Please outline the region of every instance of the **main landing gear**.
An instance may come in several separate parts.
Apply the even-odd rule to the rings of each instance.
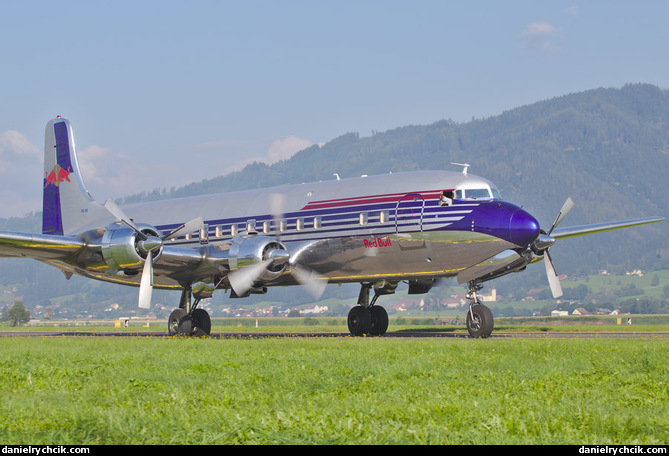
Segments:
[[[197,307],[200,301],[198,298],[192,303],[192,291],[186,288],[182,293],[179,308],[174,310],[170,315],[168,319],[168,333],[170,336],[193,337],[201,337],[208,336],[211,331],[211,320],[208,312],[203,309]]]
[[[352,308],[348,315],[348,327],[352,336],[361,336],[366,334],[374,336],[380,336],[386,333],[389,321],[387,312],[383,307],[377,306],[375,304],[379,294],[375,294],[371,301],[369,299],[370,290],[373,285],[363,283],[361,289],[358,299],[358,305]]]
[[[482,289],[482,285],[475,282],[469,282],[468,287],[468,292],[466,296],[470,301],[470,306],[466,318],[466,325],[469,335],[473,338],[488,338],[492,332],[494,324],[493,315],[489,308],[483,305],[478,293]]]

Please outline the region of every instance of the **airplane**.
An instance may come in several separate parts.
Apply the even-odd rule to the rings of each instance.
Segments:
[[[346,318],[352,336],[383,336],[390,325],[386,310],[376,302],[380,296],[393,294],[400,282],[408,283],[408,294],[427,293],[440,279],[455,277],[459,283],[467,285],[469,305],[465,323],[471,338],[489,338],[495,325],[492,313],[482,302],[480,291],[484,282],[524,269],[530,264],[544,260],[549,284],[555,299],[563,294],[549,251],[557,240],[588,234],[664,221],[661,216],[563,228],[557,228],[574,205],[569,197],[548,230],[542,229],[536,219],[523,209],[502,199],[494,183],[469,173],[466,163],[461,171],[417,171],[316,182],[132,204],[120,208],[111,198],[104,203],[96,201],[88,191],[79,168],[72,128],[69,119],[59,116],[47,122],[45,135],[42,234],[0,231],[0,257],[31,258],[61,270],[68,279],[75,274],[92,279],[139,287],[138,307],[150,309],[153,289],[181,290],[180,302],[168,319],[167,331],[170,336],[208,336],[211,331],[211,316],[198,304],[220,289],[234,298],[266,293],[269,287],[301,285],[318,299],[328,284],[360,283],[359,297]]]

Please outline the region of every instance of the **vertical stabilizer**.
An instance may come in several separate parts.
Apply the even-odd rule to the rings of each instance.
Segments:
[[[107,214],[103,206],[96,202],[88,192],[82,179],[76,156],[74,139],[70,123],[66,118],[59,117],[48,122],[45,133],[44,171],[43,192],[43,221],[42,230],[43,234],[69,235],[103,217]]]

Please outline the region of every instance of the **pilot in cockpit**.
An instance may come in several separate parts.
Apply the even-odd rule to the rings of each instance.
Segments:
[[[441,192],[439,205],[442,206],[448,206],[452,205],[454,197],[454,192],[445,190]]]

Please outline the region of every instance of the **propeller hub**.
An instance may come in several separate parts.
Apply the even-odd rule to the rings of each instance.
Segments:
[[[540,234],[534,242],[533,246],[536,250],[540,252],[545,250],[551,247],[556,241],[556,239],[549,235],[544,234]]]
[[[290,254],[286,250],[280,249],[272,249],[267,256],[267,259],[272,261],[272,266],[278,266],[286,264],[290,258]]]
[[[145,240],[138,241],[138,247],[140,251],[147,255],[157,249],[161,247],[163,243],[162,239],[158,237],[149,235]]]

